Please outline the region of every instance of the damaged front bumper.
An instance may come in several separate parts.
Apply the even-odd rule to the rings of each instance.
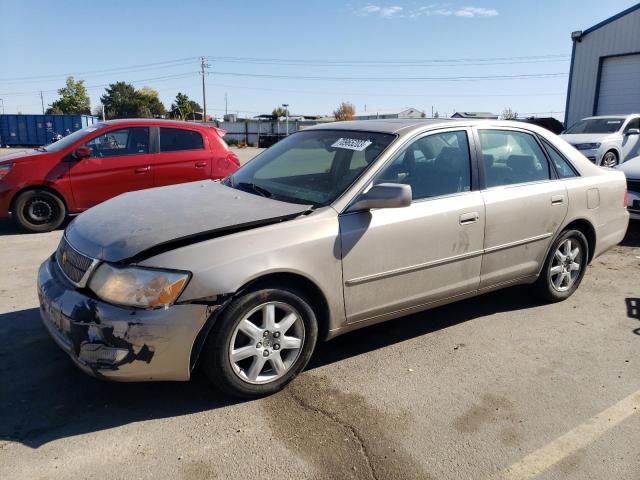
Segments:
[[[191,353],[197,336],[212,312],[211,306],[195,304],[174,305],[164,309],[146,310],[116,306],[96,299],[87,292],[73,286],[61,273],[53,256],[41,265],[38,275],[38,292],[42,321],[55,342],[67,353],[79,368],[90,375],[120,381],[169,380],[188,380],[191,372]]]

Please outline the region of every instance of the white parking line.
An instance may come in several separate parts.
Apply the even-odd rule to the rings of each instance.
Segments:
[[[553,466],[565,458],[588,445],[609,430],[635,414],[640,413],[640,390],[620,401],[611,407],[605,410],[541,448],[528,455],[499,473],[498,478],[505,480],[520,480],[531,479]]]

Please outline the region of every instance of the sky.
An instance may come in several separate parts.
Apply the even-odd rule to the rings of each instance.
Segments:
[[[94,108],[108,83],[122,81],[157,89],[167,109],[178,91],[203,104],[199,57],[207,57],[206,85],[208,114],[223,115],[226,96],[228,112],[250,117],[287,103],[292,114],[330,114],[343,100],[352,103],[358,113],[408,107],[449,116],[455,111],[490,111],[498,114],[508,107],[522,115],[553,116],[563,119],[571,49],[570,32],[587,28],[637,3],[629,0],[468,0],[443,2],[402,0],[381,1],[331,0],[314,1],[262,0],[203,1],[129,0],[90,1],[0,0],[0,112],[11,113],[41,113],[40,90],[46,106],[57,98],[57,92],[69,74],[85,81]]]

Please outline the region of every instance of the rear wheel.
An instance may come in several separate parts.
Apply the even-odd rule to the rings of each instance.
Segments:
[[[601,166],[612,168],[618,165],[619,161],[617,153],[615,151],[611,150],[611,151],[606,152],[602,159],[601,164]]]
[[[32,232],[45,232],[53,230],[60,226],[64,220],[66,213],[66,209],[62,200],[56,195],[47,190],[35,189],[21,193],[16,199],[13,205],[13,213],[16,220],[21,227],[26,230]]]
[[[585,236],[579,230],[567,230],[556,239],[550,250],[542,271],[536,283],[537,291],[543,299],[552,302],[562,301],[572,295],[582,280],[586,269],[588,258],[588,244]]]
[[[234,300],[217,319],[207,339],[204,352],[202,366],[209,379],[221,390],[230,395],[246,398],[268,395],[281,389],[304,369],[314,349],[318,331],[315,313],[310,303],[303,294],[292,290],[276,288],[269,288],[250,292]]]

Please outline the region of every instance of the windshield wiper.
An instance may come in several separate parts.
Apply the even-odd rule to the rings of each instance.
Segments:
[[[270,199],[273,195],[271,192],[264,188],[253,183],[245,182],[240,182],[233,185],[245,190],[248,189],[262,196]]]

